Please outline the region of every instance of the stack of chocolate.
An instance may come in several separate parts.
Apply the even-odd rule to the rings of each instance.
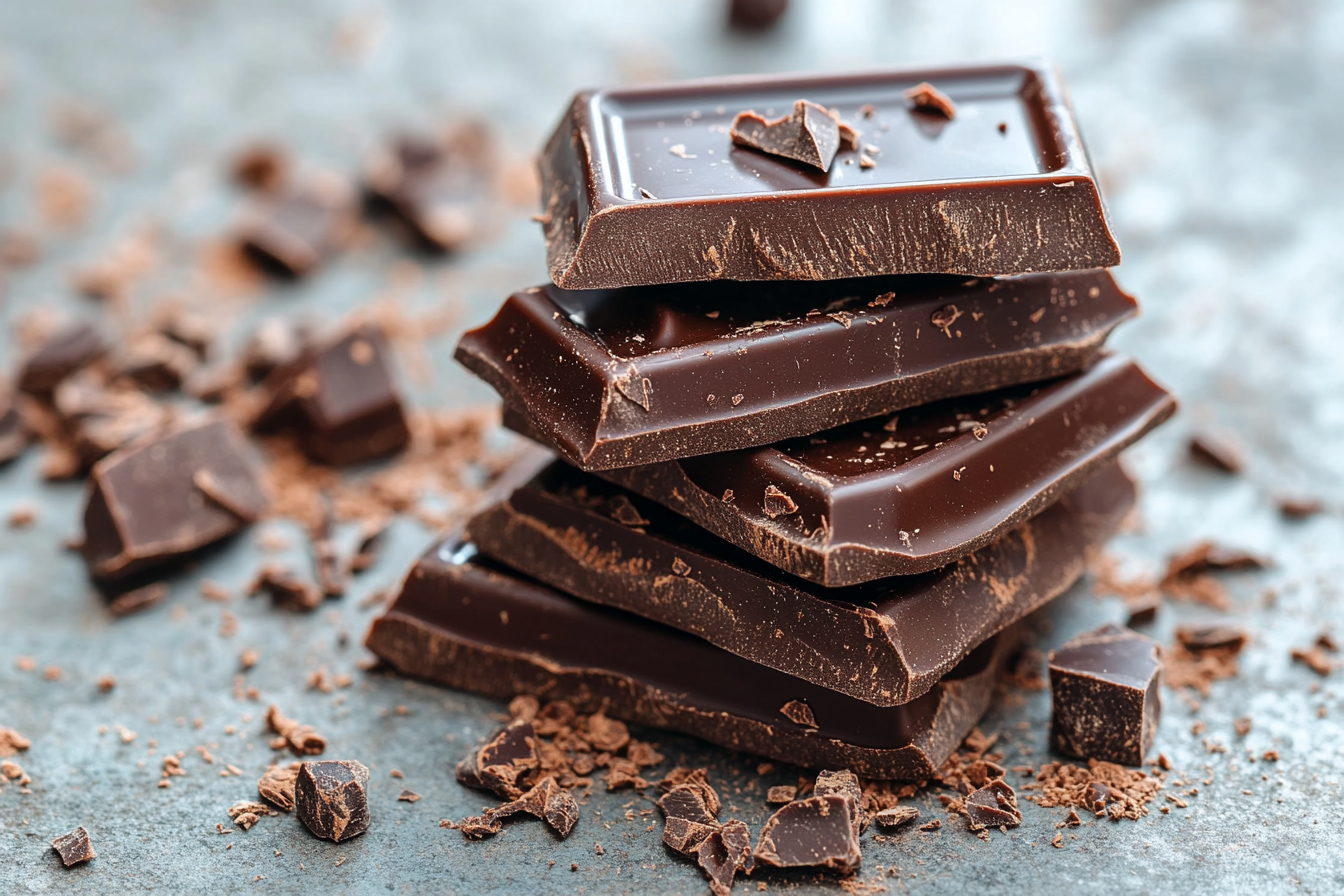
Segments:
[[[399,671],[501,698],[531,693],[808,767],[845,767],[873,779],[928,779],[989,706],[996,671],[1014,646],[1017,622],[1068,588],[1133,504],[1134,488],[1115,463],[1118,453],[1173,413],[1174,401],[1129,359],[1101,348],[1110,331],[1137,310],[1105,269],[1119,261],[1088,160],[1056,74],[1035,66],[719,81],[599,91],[577,96],[541,158],[551,283],[511,295],[490,323],[463,336],[456,357],[503,395],[506,424],[561,456],[469,522],[464,536],[436,545],[412,571],[395,606],[373,626],[368,645]]]

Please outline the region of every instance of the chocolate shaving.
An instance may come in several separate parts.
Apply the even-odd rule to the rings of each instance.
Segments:
[[[794,723],[804,727],[817,728],[815,717],[809,705],[803,701],[791,700],[780,708],[780,713]]]
[[[791,114],[770,121],[753,111],[738,112],[728,132],[733,143],[773,155],[794,160],[824,171],[828,170],[840,145],[839,122],[828,109],[805,100],[797,100]]]
[[[282,749],[287,746],[295,755],[316,755],[325,751],[325,739],[311,726],[301,724],[283,715],[275,704],[271,704],[266,711],[265,720],[268,729],[278,736],[271,741],[271,749]]]

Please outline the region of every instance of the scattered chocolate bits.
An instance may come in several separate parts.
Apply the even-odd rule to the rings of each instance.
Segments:
[[[939,115],[950,121],[954,119],[956,115],[955,105],[951,99],[928,82],[923,82],[905,91],[905,96],[915,111]]]
[[[729,132],[733,143],[773,155],[794,160],[824,171],[829,169],[841,142],[838,117],[826,108],[805,100],[797,100],[791,114],[770,121],[753,111],[740,112],[733,120]]]
[[[1046,763],[1037,773],[1034,780],[1022,789],[1033,794],[1024,797],[1044,808],[1067,807],[1081,808],[1095,813],[1099,812],[1098,804],[1104,796],[1106,816],[1114,820],[1127,819],[1136,821],[1148,814],[1148,806],[1162,789],[1162,780],[1137,769],[1126,769],[1114,763],[1090,760],[1086,767],[1056,762]],[[1065,823],[1073,826],[1075,816],[1072,812]]]
[[[1161,667],[1158,645],[1150,637],[1110,624],[1078,636],[1050,655],[1049,667],[1052,693],[1052,741],[1058,750],[1070,755],[1116,762],[1139,766],[1154,737],[1160,716],[1159,672]]]
[[[365,788],[369,778],[368,769],[356,760],[302,762],[297,777],[295,793],[295,807],[297,816],[316,837],[340,842],[363,833],[368,829],[370,819]]]
[[[346,465],[370,460],[404,449],[411,439],[408,418],[393,374],[388,344],[381,329],[369,323],[347,332],[332,341],[303,351],[297,360],[272,370],[261,387],[269,399],[253,423],[259,432],[293,431],[303,452],[318,462],[334,465]]]
[[[277,814],[264,804],[249,800],[242,800],[237,802],[227,810],[228,816],[240,827],[245,831],[249,829],[267,815]]]
[[[57,852],[66,868],[96,858],[96,853],[92,847],[89,834],[85,827],[81,826],[74,830],[51,841],[52,848]]]
[[[295,755],[317,755],[325,750],[325,739],[311,726],[301,724],[283,715],[275,704],[271,704],[267,709],[265,719],[268,730],[278,735],[270,743],[271,748],[276,750],[288,747]]]

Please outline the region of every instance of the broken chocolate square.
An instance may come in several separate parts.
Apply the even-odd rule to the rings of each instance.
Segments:
[[[729,896],[736,871],[746,869],[751,858],[750,832],[745,824],[737,820],[731,820],[704,840],[696,850],[697,862],[709,879],[712,893],[716,896]]]
[[[1080,635],[1050,654],[1049,668],[1052,692],[1052,739],[1056,748],[1069,755],[1135,766],[1141,765],[1155,734],[1161,711],[1159,681],[1161,664],[1159,647],[1154,640],[1111,623]]]
[[[795,801],[777,810],[766,823],[753,856],[756,861],[775,867],[818,867],[845,872],[856,871],[861,861],[859,842],[851,821],[851,798],[832,794]]]
[[[59,383],[77,370],[93,361],[105,351],[105,344],[101,332],[92,323],[81,321],[61,327],[46,338],[21,366],[18,385],[22,392],[39,396],[49,396]]]
[[[965,797],[964,806],[972,830],[980,830],[991,827],[1015,827],[1021,823],[1022,817],[1013,788],[1001,779],[994,779]]]
[[[288,189],[269,197],[254,209],[242,226],[239,241],[245,253],[263,270],[289,278],[303,277],[337,250],[346,237],[351,223],[351,198],[344,185],[333,182]]]
[[[800,99],[795,102],[792,113],[770,121],[753,111],[740,112],[733,120],[729,132],[733,143],[777,156],[791,159],[824,171],[829,169],[836,153],[840,148],[839,122],[828,109],[811,102]]]
[[[349,839],[365,832],[371,822],[365,789],[369,776],[368,768],[356,761],[302,762],[297,778],[295,793],[295,806],[298,816],[314,835],[337,842]]]
[[[91,844],[89,835],[85,827],[81,826],[74,830],[51,841],[52,846],[57,852],[66,868],[87,861],[96,857],[96,853]]]
[[[411,441],[409,425],[391,365],[389,347],[380,328],[365,324],[322,346],[309,348],[295,361],[274,370],[262,385],[270,399],[253,424],[261,432],[295,429],[304,452],[319,462],[335,465],[359,463],[401,450]]]
[[[496,732],[488,742],[478,750],[474,756],[461,761],[456,768],[458,781],[467,786],[491,790],[504,799],[517,799],[523,794],[517,780],[529,771],[539,766],[536,731],[531,721],[517,719],[506,727]]]
[[[98,579],[115,580],[186,554],[235,533],[266,510],[268,503],[244,437],[230,421],[209,417],[140,441],[103,458],[93,469],[89,496],[84,513],[84,557],[92,575]],[[227,495],[227,505],[210,497],[199,487],[200,474],[206,474],[220,495]]]

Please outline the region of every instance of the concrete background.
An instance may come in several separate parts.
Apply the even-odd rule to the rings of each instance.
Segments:
[[[1338,623],[1344,495],[1343,296],[1335,269],[1344,240],[1344,4],[1207,0],[1063,2],[799,0],[775,34],[753,39],[726,34],[717,2],[663,4],[290,0],[49,0],[0,4],[0,226],[35,222],[35,182],[55,165],[82,173],[96,190],[89,221],[73,231],[39,224],[41,262],[4,273],[0,320],[9,329],[35,307],[99,313],[68,287],[68,272],[147,226],[165,235],[163,259],[121,315],[127,319],[171,289],[192,291],[200,247],[226,230],[240,203],[223,176],[229,156],[248,139],[275,138],[310,163],[349,172],[390,130],[480,113],[499,129],[505,159],[523,165],[577,89],[589,85],[736,72],[849,68],[1046,54],[1062,66],[1104,186],[1125,261],[1117,274],[1146,310],[1114,338],[1182,399],[1183,415],[1129,454],[1129,468],[1143,483],[1143,527],[1115,542],[1129,572],[1156,571],[1170,553],[1206,535],[1274,558],[1272,570],[1229,578],[1237,614],[1257,631],[1238,679],[1219,683],[1197,713],[1170,691],[1157,747],[1192,776],[1214,778],[1185,809],[1131,823],[1086,823],[1061,851],[1048,847],[1063,812],[1026,805],[1023,827],[984,843],[956,826],[865,847],[864,881],[895,865],[887,892],[1023,892],[1331,893],[1344,889],[1344,837],[1337,825],[1343,763],[1338,686],[1290,663],[1288,651]],[[42,484],[33,452],[0,472],[0,514],[29,501],[40,511],[32,529],[0,529],[0,721],[34,740],[19,760],[35,780],[29,796],[8,785],[0,796],[0,890],[7,892],[687,892],[707,891],[698,870],[666,851],[644,817],[622,819],[631,793],[594,793],[573,836],[561,843],[538,823],[516,823],[494,841],[471,845],[436,823],[479,811],[483,799],[452,781],[451,765],[494,726],[499,704],[359,670],[367,593],[394,585],[433,534],[402,519],[383,558],[345,599],[302,619],[238,597],[226,608],[199,598],[200,577],[239,589],[261,561],[254,531],[174,578],[169,602],[137,617],[112,620],[61,541],[78,530],[81,486]],[[346,255],[309,280],[212,309],[235,344],[253,316],[307,308],[330,319],[399,285],[399,301],[409,310],[453,309],[455,328],[432,343],[432,375],[412,385],[421,406],[459,406],[494,399],[450,361],[459,330],[484,320],[508,291],[545,278],[541,235],[520,203],[509,207],[494,239],[457,259],[420,263],[424,275],[407,287],[406,253],[385,240]],[[268,818],[250,832],[217,836],[227,806],[248,796],[270,757],[260,718],[270,700],[328,736],[328,758],[359,758],[373,769],[371,832],[345,845],[313,840],[293,817]],[[788,769],[756,784],[754,758],[647,731],[673,764],[707,764],[732,813],[757,828],[766,816],[764,786],[793,781]],[[133,149],[134,166],[118,174],[53,138],[51,111],[66,100],[111,112]],[[1010,764],[1044,761],[1049,696],[1035,693],[996,708],[983,727],[1003,734]],[[1249,448],[1248,471],[1235,478],[1192,467],[1183,448],[1191,426],[1231,431]],[[1043,647],[1123,612],[1084,581],[1044,619]],[[92,831],[99,859],[65,871],[47,841],[83,823]],[[1329,511],[1302,523],[1281,520],[1271,498],[1288,490],[1326,499]],[[156,789],[163,754],[207,745],[216,766],[189,752],[171,789]],[[241,648],[262,654],[246,681],[261,690],[260,704],[231,696]],[[309,671],[351,672],[356,685],[330,695],[303,689]],[[836,891],[824,876],[769,876],[768,891]],[[1166,642],[1177,619],[1210,615],[1203,608],[1169,604],[1153,631]],[[139,733],[130,745],[98,728],[118,724]],[[13,368],[14,340],[0,341],[0,371]],[[1271,746],[1284,757],[1276,765],[1245,760]],[[218,634],[225,609],[240,620],[236,636]],[[1207,754],[1202,736],[1228,744],[1230,753]],[[1255,721],[1244,740],[1231,727],[1243,714]],[[423,795],[418,803],[395,802],[403,785]],[[94,684],[103,673],[120,681],[106,696]],[[238,765],[244,777],[218,777],[223,762]],[[35,672],[16,668],[18,656],[36,658]],[[931,794],[915,804],[941,817]]]

